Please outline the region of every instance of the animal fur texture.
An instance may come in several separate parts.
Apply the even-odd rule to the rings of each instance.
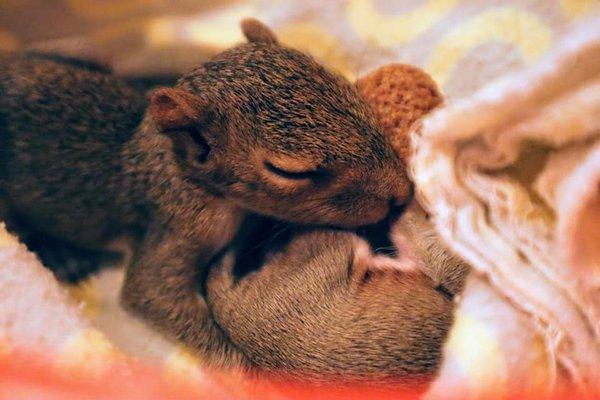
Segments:
[[[257,257],[255,242],[243,241],[229,252],[212,269],[207,281],[207,298],[216,322],[239,351],[244,353],[249,362],[247,369],[251,372],[315,382],[360,382],[374,384],[426,383],[432,379],[440,362],[442,347],[453,319],[454,295],[460,292],[469,267],[447,252],[434,233],[425,213],[414,203],[393,225],[394,238],[408,234],[409,242],[398,243],[405,258],[399,260],[374,254],[363,239],[352,233],[320,230],[283,232],[280,226],[275,225],[276,240],[286,242],[281,248],[268,241],[262,244],[271,250],[257,269],[248,269],[248,260]]]
[[[311,57],[277,44],[270,30],[255,20],[244,21],[243,28],[251,42],[231,48],[184,75],[175,87],[156,89],[147,102],[143,94],[104,71],[86,68],[63,59],[24,54],[3,54],[0,66],[0,121],[3,144],[1,185],[8,227],[19,231],[33,250],[62,277],[81,277],[80,270],[69,266],[68,258],[102,255],[108,241],[122,234],[134,237],[133,259],[128,267],[121,298],[127,307],[165,332],[202,353],[221,349],[226,361],[236,357],[209,316],[198,282],[212,258],[230,241],[247,210],[298,223],[352,227],[375,222],[385,217],[392,206],[404,204],[410,197],[410,185],[402,171],[402,163],[376,124],[372,113],[353,85],[320,66]]]

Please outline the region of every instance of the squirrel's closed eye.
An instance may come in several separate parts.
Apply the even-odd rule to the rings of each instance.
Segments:
[[[264,164],[266,169],[270,172],[279,176],[279,177],[291,180],[296,180],[315,179],[323,176],[325,172],[323,170],[316,168],[315,169],[299,170],[285,169],[272,163],[266,160]]]

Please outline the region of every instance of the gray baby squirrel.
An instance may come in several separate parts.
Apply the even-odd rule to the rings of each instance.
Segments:
[[[247,210],[300,224],[330,225],[347,228],[375,222],[385,217],[391,205],[402,204],[410,197],[410,188],[399,172],[405,170],[384,135],[379,131],[370,110],[350,83],[325,69],[308,56],[278,44],[272,32],[256,20],[244,20],[241,27],[249,42],[225,51],[181,77],[175,86],[154,90],[149,98],[108,73],[49,58],[15,54],[0,55],[0,194],[5,204],[8,224],[26,234],[35,250],[60,264],[62,254],[101,254],[107,241],[121,235],[132,235],[135,239],[133,259],[128,266],[121,299],[128,308],[162,330],[205,354],[216,347],[237,356],[209,317],[206,303],[199,290],[197,281],[213,257],[230,241]]]
[[[267,374],[325,384],[349,382],[369,384],[425,384],[433,378],[441,359],[443,345],[453,320],[453,297],[461,293],[469,267],[445,248],[424,211],[414,200],[399,218],[391,222],[391,241],[401,259],[397,262],[371,253],[363,239],[350,232],[320,229],[284,228],[278,223],[263,222],[258,231],[245,234],[263,244],[259,249],[254,240],[237,237],[228,251],[212,267],[206,282],[206,296],[213,318],[225,337],[242,356],[243,363],[236,366],[253,374]],[[210,357],[223,357],[222,352],[216,351]],[[380,226],[388,236],[390,230]]]

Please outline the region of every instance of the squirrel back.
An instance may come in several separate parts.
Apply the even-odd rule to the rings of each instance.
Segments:
[[[27,211],[27,222],[45,230],[56,228],[56,235],[63,233],[60,224],[54,222],[55,217],[80,221],[80,232],[85,236],[85,221],[100,220],[109,216],[113,210],[107,210],[124,189],[115,180],[122,170],[120,156],[121,148],[133,135],[143,116],[147,103],[145,94],[103,70],[56,56],[28,53],[2,53],[0,57],[0,180],[10,202],[19,203],[19,208]],[[105,214],[93,219],[94,213]]]

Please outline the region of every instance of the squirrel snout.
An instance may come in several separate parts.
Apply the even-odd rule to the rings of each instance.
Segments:
[[[404,198],[400,198],[392,197],[389,202],[389,206],[391,211],[403,208],[403,206],[407,204],[407,202]]]
[[[382,198],[388,199],[390,207],[394,208],[401,207],[410,202],[413,197],[413,185],[409,177],[405,166],[397,160],[394,160],[398,163],[386,164],[382,170],[376,171],[372,179],[373,182],[376,182],[376,189]]]
[[[400,180],[394,189],[391,197],[390,204],[391,207],[401,207],[405,205],[410,202],[413,197],[413,189],[412,185],[409,180],[400,179]]]

